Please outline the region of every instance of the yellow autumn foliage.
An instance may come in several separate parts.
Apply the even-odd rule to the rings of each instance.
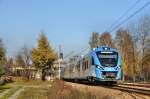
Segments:
[[[57,56],[51,45],[49,43],[46,36],[45,37],[44,33],[41,33],[39,39],[38,40],[38,44],[37,48],[33,48],[32,53],[32,60],[36,68],[42,69],[46,67],[47,66],[51,66],[55,60],[56,60]]]

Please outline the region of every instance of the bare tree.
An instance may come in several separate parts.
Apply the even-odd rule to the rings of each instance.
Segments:
[[[22,74],[19,74],[26,77],[29,79],[30,79],[31,75],[31,65],[32,67],[31,63],[32,59],[31,61],[31,49],[25,45],[19,50],[19,51],[17,55],[16,56],[16,65],[17,67],[21,67],[23,70]]]
[[[130,32],[126,30],[121,29],[120,28],[117,32],[115,39],[116,39],[116,43],[119,50],[120,48],[121,56],[122,56],[123,70],[125,75],[123,76],[127,77],[124,79],[128,80],[126,79],[130,80],[135,81],[136,73],[136,61],[135,56],[136,58],[135,54],[136,52],[134,44],[135,46],[135,44],[133,40],[133,37],[132,37]]]
[[[90,38],[89,44],[91,49],[91,50],[96,47],[99,46],[99,38],[100,36],[98,32],[93,32]]]
[[[116,47],[115,46],[113,42],[111,34],[108,32],[104,32],[100,37],[99,39],[100,45],[104,45],[112,47]]]
[[[21,48],[22,59],[23,58],[25,65],[25,67],[28,67],[26,68],[30,67],[31,59],[31,50],[28,46],[27,48],[27,44],[26,46],[25,44],[23,48]]]
[[[31,71],[32,73],[31,66],[32,66],[31,63],[32,59],[31,58],[31,50],[28,46],[27,48],[27,45],[24,45],[22,49],[21,47],[21,52],[22,58],[25,64],[25,70],[26,68],[25,75],[29,80],[31,77]]]
[[[147,76],[149,71],[147,71],[148,69],[148,65],[146,61],[146,59],[147,59],[149,58],[145,58],[149,56],[149,52],[150,44],[149,46],[150,34],[150,16],[146,16],[142,17],[139,21],[138,26],[139,24],[138,28],[140,41],[141,49],[141,63],[140,61],[141,65],[141,75],[143,79],[144,77],[144,80],[146,80],[149,78]],[[149,61],[148,59],[147,61]]]

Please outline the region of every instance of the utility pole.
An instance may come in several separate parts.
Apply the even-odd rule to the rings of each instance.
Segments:
[[[58,69],[59,75],[59,81],[61,78],[61,63],[63,59],[63,54],[61,50],[61,44],[59,47],[59,57],[58,61],[59,65],[59,71]]]
[[[59,81],[61,77],[60,78],[61,68],[60,70],[61,66],[61,59],[58,60],[59,66],[59,71],[58,69],[59,75]]]

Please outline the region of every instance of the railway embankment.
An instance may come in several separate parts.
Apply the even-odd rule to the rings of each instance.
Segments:
[[[115,89],[114,88],[110,86],[111,87],[106,86],[96,85],[90,85],[80,84],[76,83],[66,82],[68,85],[73,86],[71,87],[77,90],[80,90],[82,92],[88,92],[98,97],[100,96],[104,96],[105,97],[106,95],[106,99],[150,99],[150,96],[136,93],[128,91],[123,90]]]
[[[83,84],[68,82],[58,80],[50,81],[31,80],[29,81],[19,80],[18,82],[17,80],[9,84],[9,86],[7,85],[1,86],[1,89],[5,89],[1,91],[1,95],[0,99],[150,99],[150,96],[144,95],[145,94],[140,94],[129,91],[114,89],[113,86],[106,86],[90,84]],[[132,87],[134,87],[133,85]]]

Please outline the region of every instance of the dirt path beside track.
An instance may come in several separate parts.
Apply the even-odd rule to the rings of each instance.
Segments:
[[[17,99],[17,98],[21,92],[25,90],[25,87],[22,87],[22,88],[16,91],[13,95],[8,98],[9,99]]]

